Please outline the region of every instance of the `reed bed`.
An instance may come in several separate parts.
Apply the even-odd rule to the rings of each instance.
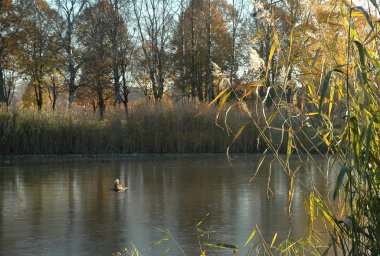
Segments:
[[[118,154],[141,153],[224,153],[233,140],[234,134],[243,123],[247,121],[243,114],[236,111],[229,116],[229,121],[233,124],[228,132],[215,124],[216,109],[207,107],[207,103],[182,102],[175,104],[171,102],[150,103],[144,102],[133,103],[126,119],[122,110],[109,109],[104,120],[99,120],[97,116],[91,112],[79,110],[73,113],[46,112],[39,112],[25,109],[14,111],[0,111],[0,154],[4,155],[53,154]],[[231,146],[231,152],[237,153],[246,152],[257,152],[257,133],[253,127],[249,127],[241,136],[239,140]]]

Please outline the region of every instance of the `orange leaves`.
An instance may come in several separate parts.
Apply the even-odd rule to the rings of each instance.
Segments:
[[[0,12],[1,14],[10,11],[13,6],[13,5],[11,0],[1,0],[1,5]]]
[[[47,11],[51,10],[51,9],[46,1],[42,0],[36,0],[36,4],[37,6],[45,11]]]

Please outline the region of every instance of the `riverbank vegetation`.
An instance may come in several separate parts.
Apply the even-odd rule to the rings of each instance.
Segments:
[[[247,125],[249,119],[241,109],[231,109],[227,119],[220,117],[226,110],[218,114],[217,108],[210,107],[208,103],[181,102],[174,104],[169,100],[148,103],[143,100],[131,104],[129,116],[126,120],[123,112],[110,112],[100,121],[93,112],[84,111],[71,114],[49,111],[36,112],[31,110],[15,111],[4,111],[0,113],[0,155],[23,155],[76,154],[118,154],[141,153],[225,153],[228,147],[230,153],[253,153],[265,150],[266,145],[264,140],[258,140],[258,131],[254,125]],[[280,126],[276,126],[271,133],[271,140],[276,146],[279,152],[286,152],[285,135]],[[317,137],[306,143],[310,149],[316,152],[326,150],[325,146],[314,147],[313,142],[321,139]],[[295,132],[304,138],[306,132],[313,136],[316,130],[303,128]],[[244,131],[239,130],[242,125],[246,125]],[[223,127],[225,122],[229,122],[228,127]]]
[[[15,155],[32,154],[115,154],[138,153],[224,153],[232,140],[226,131],[215,125],[215,119],[216,111],[208,110],[207,104],[188,102],[178,104],[174,107],[170,102],[150,103],[138,103],[130,109],[129,119],[125,120],[124,113],[115,112],[109,114],[101,121],[91,112],[76,113],[71,115],[57,112],[41,112],[37,113],[33,111],[0,112],[0,140],[1,144],[0,153],[4,155],[11,154]],[[256,130],[252,127],[246,131],[241,140],[233,145],[233,152],[256,152]],[[230,127],[231,131],[236,130],[248,119],[234,110],[229,119],[235,124]]]
[[[249,253],[264,255],[375,255],[379,254],[380,236],[380,193],[379,174],[380,154],[378,149],[380,140],[379,83],[379,23],[378,15],[380,11],[379,6],[373,1],[367,1],[367,8],[356,6],[352,2],[330,3],[329,26],[322,26],[321,33],[315,37],[317,48],[313,58],[309,58],[303,67],[312,71],[304,76],[311,80],[319,78],[319,87],[317,92],[309,87],[308,96],[316,100],[309,102],[315,105],[315,110],[305,114],[309,120],[319,120],[318,129],[325,144],[331,153],[331,157],[325,156],[333,162],[327,174],[320,170],[328,183],[330,175],[335,177],[331,194],[326,197],[313,185],[303,193],[305,210],[308,214],[308,235],[306,239],[290,239],[276,245],[274,236],[272,243],[258,239],[252,246],[258,250]],[[296,179],[299,168],[289,167],[289,159],[294,155],[299,155],[297,141],[301,141],[293,131],[300,125],[289,120],[289,106],[274,89],[275,108],[271,116],[284,116],[283,128],[288,132],[286,159],[278,155],[278,152],[264,132],[270,125],[259,127],[251,110],[244,108],[252,123],[258,128],[260,136],[268,142],[268,150],[274,154],[288,176],[290,183],[288,197],[289,217],[292,213],[292,202],[295,192],[294,183],[304,186],[305,181]],[[294,66],[294,39],[296,32],[295,27],[290,33],[289,47],[283,53],[282,60],[287,74]],[[276,28],[272,27],[272,50],[280,55],[283,50],[280,45]],[[331,111],[339,105],[339,99],[343,106],[344,111],[340,112],[341,124],[335,122]],[[319,221],[325,223],[326,230],[315,230],[314,225]],[[223,91],[218,97],[229,97],[228,91]],[[244,106],[244,97],[238,97],[239,104]],[[335,34],[328,31],[334,27],[339,31]],[[292,79],[286,78],[282,84],[288,84]],[[313,184],[313,174],[309,171],[311,184]],[[319,56],[324,50],[327,55]],[[311,154],[308,162],[314,158]],[[267,156],[263,154],[262,160]]]

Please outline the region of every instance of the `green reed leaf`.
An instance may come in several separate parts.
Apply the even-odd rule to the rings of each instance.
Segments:
[[[374,28],[373,25],[372,21],[367,11],[361,6],[355,6],[351,8],[351,11],[356,9],[357,10],[361,12],[365,17],[368,23],[371,27],[372,29]]]
[[[170,252],[172,248],[167,248],[165,251],[160,254],[160,256],[162,256],[166,255]]]
[[[326,75],[323,82],[322,86],[320,90],[320,96],[319,109],[319,113],[323,112],[322,111],[322,108],[324,103],[326,94],[328,89],[331,78],[333,72],[344,73],[338,69],[332,69],[334,70],[329,70]]]
[[[253,231],[248,239],[245,244],[244,246],[245,248],[252,239],[253,239],[257,231],[256,229],[254,230]]]
[[[352,145],[354,153],[354,158],[357,169],[358,168],[360,167],[360,160],[359,162],[360,154],[360,137],[359,132],[358,121],[356,117],[354,116],[350,118],[350,129],[351,133]]]
[[[354,40],[354,42],[358,50],[359,54],[360,64],[361,74],[363,78],[365,84],[367,84],[368,83],[366,67],[366,60],[365,55],[366,57],[366,52],[365,48],[362,43],[356,40]]]
[[[238,249],[238,247],[234,245],[226,243],[205,243],[206,246],[217,248],[224,249]]]
[[[342,185],[344,177],[349,171],[349,169],[345,164],[341,169],[338,176],[335,186],[333,194],[333,199],[335,200],[338,194],[339,190]]]
[[[251,123],[251,121],[248,121],[240,127],[233,140],[229,146],[228,146],[227,150],[227,154],[229,154],[230,147],[238,140],[242,133],[245,129],[247,126],[247,125]]]
[[[313,61],[311,66],[314,67],[315,64],[318,59],[319,55],[320,49],[317,49],[314,56]]]
[[[370,144],[372,136],[372,130],[373,120],[371,120],[370,124],[368,126],[366,133],[366,137],[365,154],[365,163],[367,164],[369,162],[370,150],[371,145]]]
[[[272,240],[270,247],[274,247],[273,246],[276,240],[278,233],[275,233],[275,234]]]

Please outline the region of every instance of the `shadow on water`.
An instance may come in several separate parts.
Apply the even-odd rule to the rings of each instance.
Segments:
[[[293,206],[293,215],[290,220],[286,212],[289,184],[289,179],[275,161],[272,166],[270,188],[268,191],[269,161],[265,163],[252,184],[249,180],[257,165],[259,157],[255,155],[240,156],[229,166],[224,155],[205,156],[167,157],[128,159],[110,159],[106,161],[87,160],[52,161],[36,162],[27,164],[22,162],[0,166],[0,255],[110,255],[134,244],[143,255],[157,255],[174,244],[166,244],[152,248],[152,242],[163,236],[154,228],[164,228],[170,231],[187,255],[199,255],[199,243],[195,226],[207,213],[211,214],[202,225],[203,229],[216,231],[210,235],[208,242],[224,242],[242,246],[256,225],[261,229],[264,237],[269,240],[278,231],[280,239],[290,233],[295,239],[307,233],[307,221],[303,206],[301,188],[296,188]],[[306,183],[313,180],[322,194],[327,194],[328,185],[314,165],[306,162],[305,166],[311,166],[310,171],[299,172],[300,179],[304,179]],[[122,193],[112,191],[113,182],[116,177],[128,186],[128,190]],[[326,171],[327,165],[325,161],[321,160],[316,163]],[[169,255],[179,255],[178,249],[174,248]]]

